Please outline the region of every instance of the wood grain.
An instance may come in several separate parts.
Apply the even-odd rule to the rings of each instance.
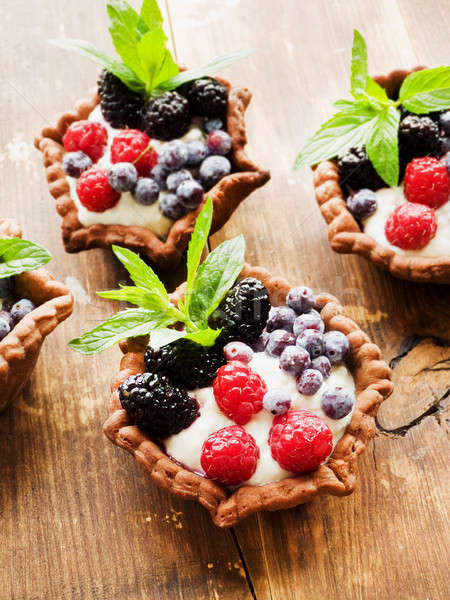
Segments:
[[[336,294],[384,351],[387,360],[398,356],[394,372],[400,387],[379,415],[380,432],[371,448],[359,460],[360,482],[357,491],[349,498],[323,498],[294,510],[249,518],[232,531],[217,531],[201,507],[175,499],[152,485],[127,455],[112,446],[101,435],[111,375],[117,370],[120,352],[116,348],[92,359],[67,352],[66,341],[112,313],[118,305],[98,299],[94,291],[114,287],[126,277],[108,252],[96,250],[76,255],[64,254],[60,240],[59,221],[47,190],[38,152],[32,148],[33,136],[91,87],[98,71],[90,62],[47,45],[47,38],[82,37],[110,51],[103,1],[17,0],[2,11],[3,34],[0,39],[3,70],[0,85],[0,214],[20,219],[28,237],[46,245],[55,257],[50,269],[63,282],[67,277],[78,298],[73,316],[46,341],[35,372],[20,401],[0,417],[0,566],[0,598],[19,600],[202,599],[256,598],[260,600],[361,599],[440,600],[448,597],[448,483],[443,474],[448,453],[446,394],[449,386],[448,352],[433,341],[410,342],[400,350],[407,334],[450,336],[449,287],[423,286],[398,281],[356,257],[333,254],[328,245],[325,226],[315,205],[310,172],[292,173],[291,166],[301,144],[330,112],[332,100],[347,96],[349,53],[353,26],[358,28],[368,41],[372,73],[385,72],[395,67],[448,62],[449,10],[445,0],[385,0],[375,3],[358,0],[286,0],[281,4],[264,0],[169,0],[159,4],[170,11],[179,61],[196,65],[230,49],[256,47],[260,51],[225,72],[236,85],[248,86],[255,94],[248,113],[250,151],[256,162],[272,170],[272,181],[244,202],[228,225],[212,239],[212,245],[244,231],[247,242],[247,259],[275,273]],[[167,278],[172,288],[183,278],[183,268]],[[427,393],[414,395],[419,384]]]

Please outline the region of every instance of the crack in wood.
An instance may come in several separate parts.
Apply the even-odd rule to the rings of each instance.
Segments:
[[[442,425],[441,418],[442,413],[445,407],[443,402],[450,397],[450,387],[442,397],[438,398],[436,402],[420,415],[407,424],[397,428],[391,429],[384,428],[379,422],[377,417],[375,419],[376,427],[381,433],[397,437],[404,437],[411,428],[420,424],[424,418],[431,416],[435,417],[439,425]]]
[[[235,530],[232,526],[230,530],[232,538],[238,552],[244,571],[247,584],[251,595],[253,600],[257,600],[257,598],[254,587],[246,561],[241,547]]]

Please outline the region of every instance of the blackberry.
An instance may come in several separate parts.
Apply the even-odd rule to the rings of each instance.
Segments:
[[[246,278],[235,285],[228,293],[210,319],[210,325],[215,328],[224,328],[215,343],[222,346],[231,341],[241,341],[251,346],[257,341],[265,326],[269,315],[270,303],[268,291],[262,283],[256,278]]]
[[[414,158],[422,157],[427,155],[438,156],[440,151],[440,135],[439,126],[428,116],[422,116],[410,114],[401,120],[399,128],[399,145],[401,162],[403,167]]]
[[[208,117],[216,117],[223,118],[226,113],[228,98],[228,91],[225,85],[213,78],[205,77],[183,85],[179,90],[188,100],[192,113],[196,115]]]
[[[188,100],[174,90],[163,94],[150,102],[144,110],[143,123],[143,130],[151,137],[163,140],[171,140],[183,136],[188,130],[191,120],[191,115]]]
[[[133,423],[152,437],[161,440],[179,432],[183,429],[189,427],[199,414],[199,408],[196,400],[188,395],[186,390],[173,386],[165,376],[154,373],[145,373],[129,377],[119,388],[119,394],[122,407],[126,410]]]
[[[353,190],[358,190],[362,188],[367,188],[372,190],[376,190],[386,185],[375,170],[369,159],[364,146],[355,146],[338,155],[337,159],[338,169],[341,185],[345,184]]]
[[[106,121],[114,128],[121,129],[126,127],[133,128],[141,128],[142,112],[144,105],[144,100],[141,95],[132,91],[117,77],[109,71],[103,70],[98,81],[98,90],[102,114]]]
[[[218,370],[225,362],[221,346],[206,347],[186,339],[180,339],[157,350],[149,346],[145,355],[146,366],[148,371],[165,375],[175,384],[190,390],[210,386]]]

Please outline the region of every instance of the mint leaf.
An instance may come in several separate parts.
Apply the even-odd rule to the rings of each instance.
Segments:
[[[200,344],[204,346],[212,346],[215,342],[217,338],[221,333],[222,329],[212,329],[208,327],[208,328],[195,332],[186,334],[185,337],[190,340],[196,343]]]
[[[138,28],[140,32],[144,34],[158,27],[163,25],[163,18],[157,2],[154,0],[144,0],[141,7],[138,23]]]
[[[171,303],[160,296],[157,292],[153,292],[139,287],[129,286],[124,286],[117,290],[109,290],[96,293],[101,297],[107,299],[129,302],[147,310],[157,311],[163,313],[168,317],[172,317],[176,321],[179,317],[179,311]]]
[[[196,220],[195,226],[189,243],[187,255],[187,278],[184,309],[187,314],[194,281],[195,277],[200,261],[203,250],[207,241],[212,222],[213,208],[212,200],[209,196],[205,204]]]
[[[159,83],[157,88],[152,90],[152,96],[157,96],[167,91],[175,89],[185,83],[206,76],[211,76],[223,69],[229,66],[235,62],[244,58],[256,51],[254,50],[245,50],[241,51],[237,51],[222,55],[214,59],[210,62],[200,67],[183,71],[167,80]]]
[[[366,90],[366,83],[368,75],[368,62],[367,47],[364,39],[360,33],[355,29],[354,32],[352,51],[351,72],[351,93],[355,98],[359,98]]]
[[[128,272],[132,280],[137,286],[148,290],[153,293],[157,294],[168,303],[169,297],[164,285],[152,269],[135,253],[125,248],[119,246],[113,245],[112,249],[115,255]]]
[[[186,331],[180,331],[175,329],[167,328],[157,328],[152,331],[150,335],[150,342],[153,348],[157,349],[161,347],[169,344],[181,338],[186,337]]]
[[[366,148],[369,158],[377,172],[389,186],[394,186],[398,185],[399,169],[398,132],[400,117],[400,111],[392,105],[379,113],[372,125],[366,144]]]
[[[342,151],[350,147],[366,142],[369,132],[378,113],[375,109],[364,102],[355,102],[353,106],[339,112],[326,122],[320,128],[306,143],[298,155],[294,165],[295,169],[316,164],[320,162],[334,157]]]
[[[137,27],[139,17],[132,7],[125,0],[108,0],[107,5],[107,11],[110,21],[110,25],[109,30],[113,41],[114,47],[126,66],[132,70],[140,80],[145,81],[145,69],[143,69],[141,62],[137,53],[137,46],[140,39],[140,34]]]
[[[383,103],[389,103],[389,99],[387,95],[386,90],[370,77],[367,77],[365,89],[365,94]]]
[[[72,39],[64,40],[49,40],[50,43],[62,49],[73,51],[92,60],[116,76],[126,85],[132,90],[138,93],[142,93],[146,90],[143,84],[130,69],[123,64],[110,58],[103,52],[90,43],[82,40]]]
[[[137,46],[137,53],[144,73],[143,77],[146,86],[146,90],[148,94],[162,82],[166,80],[167,78],[177,74],[179,70],[166,46],[167,38],[161,27],[159,27],[149,32],[142,37]]]
[[[0,279],[20,274],[21,273],[36,269],[46,264],[51,260],[51,256],[47,250],[41,246],[32,242],[18,238],[5,238],[0,240]]]
[[[151,312],[141,309],[128,309],[118,313],[80,337],[73,339],[68,343],[69,347],[83,354],[89,355],[100,352],[124,339],[128,337],[134,337],[148,334],[152,330],[165,324],[165,320],[159,320],[155,319]]]
[[[399,92],[399,99],[407,110],[419,114],[445,109],[450,107],[450,67],[444,66],[418,71],[412,73],[405,78]]]
[[[198,270],[194,281],[189,304],[189,318],[201,327],[207,327],[208,318],[217,307],[235,281],[242,269],[244,263],[245,243],[242,235],[235,238],[225,241],[209,254]]]

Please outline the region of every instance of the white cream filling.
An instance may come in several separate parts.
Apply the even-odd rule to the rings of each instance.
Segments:
[[[305,408],[322,418],[330,428],[333,436],[333,448],[343,435],[346,427],[351,419],[352,412],[342,419],[334,420],[326,416],[320,406],[321,396],[326,389],[341,385],[344,389],[354,392],[354,381],[346,366],[334,366],[330,377],[326,379],[316,394],[309,396],[302,395],[297,390],[295,378],[281,369],[279,365],[279,359],[260,352],[255,354],[250,364],[251,368],[263,378],[268,389],[284,389],[290,393],[292,401],[291,409]],[[203,473],[200,460],[203,443],[210,434],[226,426],[235,425],[235,423],[223,414],[218,407],[215,400],[212,387],[193,390],[192,395],[196,397],[200,406],[200,415],[190,427],[168,438],[165,442],[166,451],[172,457],[196,472]],[[242,427],[253,436],[260,450],[260,456],[256,471],[246,484],[257,485],[278,481],[293,475],[281,467],[272,457],[268,439],[269,432],[274,418],[272,414],[263,409]]]
[[[392,188],[383,188],[375,192],[377,199],[377,210],[363,222],[364,232],[368,234],[380,244],[393,250],[398,254],[407,256],[426,257],[433,258],[442,256],[446,256],[450,254],[450,201],[439,208],[435,209],[435,213],[437,224],[437,229],[434,238],[423,248],[419,250],[404,250],[389,243],[385,234],[385,225],[388,218],[393,211],[399,206],[407,201],[404,195],[403,189],[403,185]]]
[[[173,221],[163,216],[159,209],[158,201],[147,207],[136,202],[130,192],[122,193],[119,202],[113,207],[102,212],[95,212],[89,210],[81,204],[76,191],[77,178],[66,176],[69,183],[71,196],[76,206],[80,223],[86,227],[97,224],[112,225],[137,226],[145,227],[149,229],[162,239],[166,237],[172,225]],[[110,149],[114,137],[119,130],[112,127],[104,119],[98,104],[88,117],[90,121],[100,122],[108,131],[108,142],[103,156],[95,163],[94,167],[108,169],[111,164]],[[200,128],[200,123],[199,119],[194,119],[188,132],[180,139],[184,141],[204,140],[205,136]],[[152,139],[152,145],[157,151],[165,143],[159,140]],[[160,198],[168,192],[161,191]]]

